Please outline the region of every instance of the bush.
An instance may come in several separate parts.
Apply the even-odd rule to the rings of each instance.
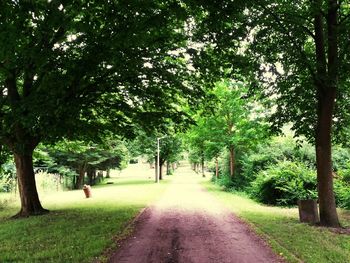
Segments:
[[[15,188],[16,184],[16,174],[15,167],[13,163],[14,162],[7,162],[1,166],[0,175],[0,192],[10,192]]]
[[[218,185],[222,186],[225,191],[227,191],[231,190],[235,188],[235,184],[234,181],[232,181],[231,177],[228,175],[222,175],[224,176],[220,176],[218,179],[214,179]],[[215,178],[215,177],[216,176],[212,177]]]
[[[336,179],[334,182],[334,190],[337,206],[342,208],[349,209],[350,209],[350,184],[343,181],[339,179]]]
[[[350,165],[349,167],[350,159],[350,153],[349,149],[340,147],[341,146],[336,146],[333,148],[332,155],[332,162],[334,171],[337,172],[343,170],[350,170]]]
[[[309,168],[301,162],[282,161],[270,166],[266,170],[258,172],[256,179],[252,183],[249,192],[252,197],[261,202],[266,204],[287,206],[292,205],[296,205],[298,199],[303,199],[316,198],[317,194],[316,189],[317,189],[316,176],[315,171]]]
[[[311,169],[315,169],[315,152],[313,147],[305,142],[297,147],[296,140],[289,136],[280,137],[274,137],[270,143],[258,146],[254,152],[249,152],[242,156],[239,163],[241,170],[235,180],[241,185],[243,189],[250,186],[250,183],[256,179],[257,174],[261,171],[265,170],[269,167],[280,162],[287,161],[300,163],[304,163],[305,166]]]

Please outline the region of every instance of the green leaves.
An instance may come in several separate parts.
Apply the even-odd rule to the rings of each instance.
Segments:
[[[42,145],[34,152],[34,162],[36,166],[42,166],[47,167],[49,172],[63,173],[61,175],[70,175],[72,171],[76,172],[80,169],[86,170],[87,168],[92,169],[105,170],[115,168],[120,168],[126,162],[128,162],[128,151],[123,142],[117,139],[109,138],[104,138],[107,140],[102,143],[97,144],[92,142],[74,141],[63,140],[55,144],[54,146]]]
[[[269,167],[266,170],[259,172],[255,181],[253,182],[250,190],[252,195],[260,201],[266,204],[281,205],[296,205],[297,200],[304,199],[313,199],[317,198],[316,184],[316,173],[308,168],[303,164],[299,162],[283,161]]]
[[[135,136],[135,126],[150,129],[175,121],[180,124],[189,122],[190,118],[182,109],[182,105],[196,106],[203,97],[202,88],[194,83],[194,73],[187,69],[188,61],[175,54],[187,45],[188,37],[183,29],[187,14],[185,7],[176,1],[133,1],[119,1],[103,2],[91,0],[87,1],[71,1],[9,2],[0,4],[0,32],[0,85],[2,93],[0,97],[0,112],[2,119],[0,130],[0,140],[5,139],[11,143],[23,143],[21,138],[28,136],[48,142],[55,142],[64,136],[73,139],[94,140],[107,130],[129,138]],[[25,133],[27,136],[18,137],[18,133]]]
[[[203,151],[209,160],[220,155],[225,148],[233,147],[239,149],[250,148],[257,144],[257,141],[263,139],[266,134],[266,125],[263,121],[264,115],[260,113],[259,104],[255,102],[253,97],[249,97],[247,89],[243,83],[226,80],[218,83],[212,93],[216,97],[215,104],[215,108],[213,114],[208,116],[205,115],[197,117],[197,125],[192,128],[188,135],[188,139],[193,149],[197,148]]]

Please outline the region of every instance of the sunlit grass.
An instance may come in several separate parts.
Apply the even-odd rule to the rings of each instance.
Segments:
[[[82,190],[66,192],[47,193],[41,196],[43,206],[52,211],[47,215],[16,220],[8,218],[19,210],[18,202],[8,204],[5,209],[0,210],[0,262],[91,262],[100,256],[106,248],[111,248],[117,239],[123,237],[130,229],[126,228],[130,222],[139,212],[143,208],[158,197],[164,190],[166,183],[157,185],[153,183],[153,178],[143,174],[130,177],[117,176],[108,180],[114,184],[92,187],[92,198],[86,199]]]
[[[298,210],[295,208],[284,208],[264,206],[253,201],[243,195],[226,192],[222,191],[219,187],[207,181],[204,186],[231,210],[245,221],[252,225],[254,229],[266,239],[277,253],[281,254],[290,262],[325,263],[346,263],[350,262],[350,235],[344,235],[336,234],[325,228],[311,226],[299,223],[298,218]],[[341,221],[344,226],[350,226],[350,213],[347,211],[340,211]]]

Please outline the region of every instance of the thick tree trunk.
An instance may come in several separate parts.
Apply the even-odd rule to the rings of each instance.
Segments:
[[[337,33],[338,23],[337,19],[338,5],[337,0],[328,0],[328,10],[326,22],[327,24],[327,31],[324,27],[324,15],[321,8],[323,1],[319,0],[314,0],[315,14],[314,20],[317,72],[315,80],[315,85],[317,92],[318,105],[317,112],[317,124],[315,137],[317,172],[318,187],[320,218],[321,225],[331,227],[338,227],[340,226],[336,209],[335,199],[333,189],[332,163],[331,144],[331,136],[332,120],[338,82],[338,31]],[[325,39],[325,34],[328,37]]]
[[[32,152],[25,154],[14,153],[14,157],[18,182],[18,185],[21,202],[21,209],[15,217],[27,217],[33,215],[39,215],[44,214],[48,212],[48,210],[44,209],[41,204],[39,198],[36,186],[34,170],[33,169],[33,163]]]
[[[331,227],[338,227],[340,226],[337,213],[334,193],[333,188],[332,163],[331,144],[331,133],[332,115],[335,99],[335,92],[327,92],[329,93],[322,94],[319,99],[318,124],[316,132],[316,156],[317,170],[318,188],[320,219],[321,225]]]
[[[230,146],[229,150],[230,154],[230,176],[232,177],[234,176],[235,162],[235,155],[233,146]]]
[[[216,156],[215,160],[216,168],[215,174],[217,179],[219,176],[219,171],[218,158]]]
[[[106,178],[110,178],[110,169],[107,169],[106,174]]]

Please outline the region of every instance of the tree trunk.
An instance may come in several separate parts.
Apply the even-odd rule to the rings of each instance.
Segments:
[[[164,163],[160,161],[159,168],[159,180],[162,180],[164,178],[162,177],[163,171],[163,165]]]
[[[155,164],[154,162],[155,166],[154,164],[155,174],[155,182],[159,181],[157,180],[158,174],[158,167],[159,169],[158,165],[159,165],[157,162],[157,156],[155,156]]]
[[[204,168],[204,156],[202,156],[201,159],[201,163],[202,177],[205,177]]]
[[[94,170],[92,169],[88,169],[87,174],[87,176],[89,180],[89,185],[93,185],[94,183]]]
[[[331,144],[331,133],[332,115],[335,99],[335,92],[329,92],[331,93],[326,93],[320,96],[319,101],[318,120],[316,132],[316,157],[317,169],[318,191],[320,215],[320,221],[321,225],[331,227],[338,227],[340,226],[337,213],[334,193],[333,188],[332,163]]]
[[[166,174],[169,175],[170,175],[170,164],[168,160],[166,163]]]
[[[77,175],[76,181],[74,187],[74,189],[81,189],[83,185],[84,181],[85,171],[86,170],[85,165],[81,165],[83,166],[80,166],[77,172],[78,172],[78,177]]]
[[[315,138],[316,156],[317,172],[320,218],[320,224],[329,227],[340,227],[337,213],[333,187],[332,165],[331,142],[331,133],[333,112],[334,108],[338,82],[338,34],[337,30],[338,26],[337,16],[338,8],[338,1],[334,0],[328,0],[328,10],[326,22],[327,24],[327,31],[324,27],[324,15],[321,8],[323,1],[319,0],[314,0],[315,14],[314,20],[317,72],[315,81],[315,85],[317,92],[318,105],[317,112],[317,124]],[[327,34],[327,38],[323,37]]]
[[[44,214],[48,212],[48,210],[44,209],[41,204],[39,198],[36,186],[34,170],[33,169],[33,163],[32,152],[25,154],[14,153],[14,157],[18,182],[18,187],[20,196],[21,204],[21,208],[19,212],[15,217],[27,217],[31,215],[37,215]]]
[[[110,178],[110,169],[107,169],[106,174],[106,178]]]
[[[216,167],[216,171],[215,176],[216,174],[216,179],[217,179],[219,175],[219,170],[218,159],[216,156],[215,161]]]
[[[229,150],[230,154],[230,176],[232,177],[234,176],[235,162],[235,155],[233,146],[230,146]]]

